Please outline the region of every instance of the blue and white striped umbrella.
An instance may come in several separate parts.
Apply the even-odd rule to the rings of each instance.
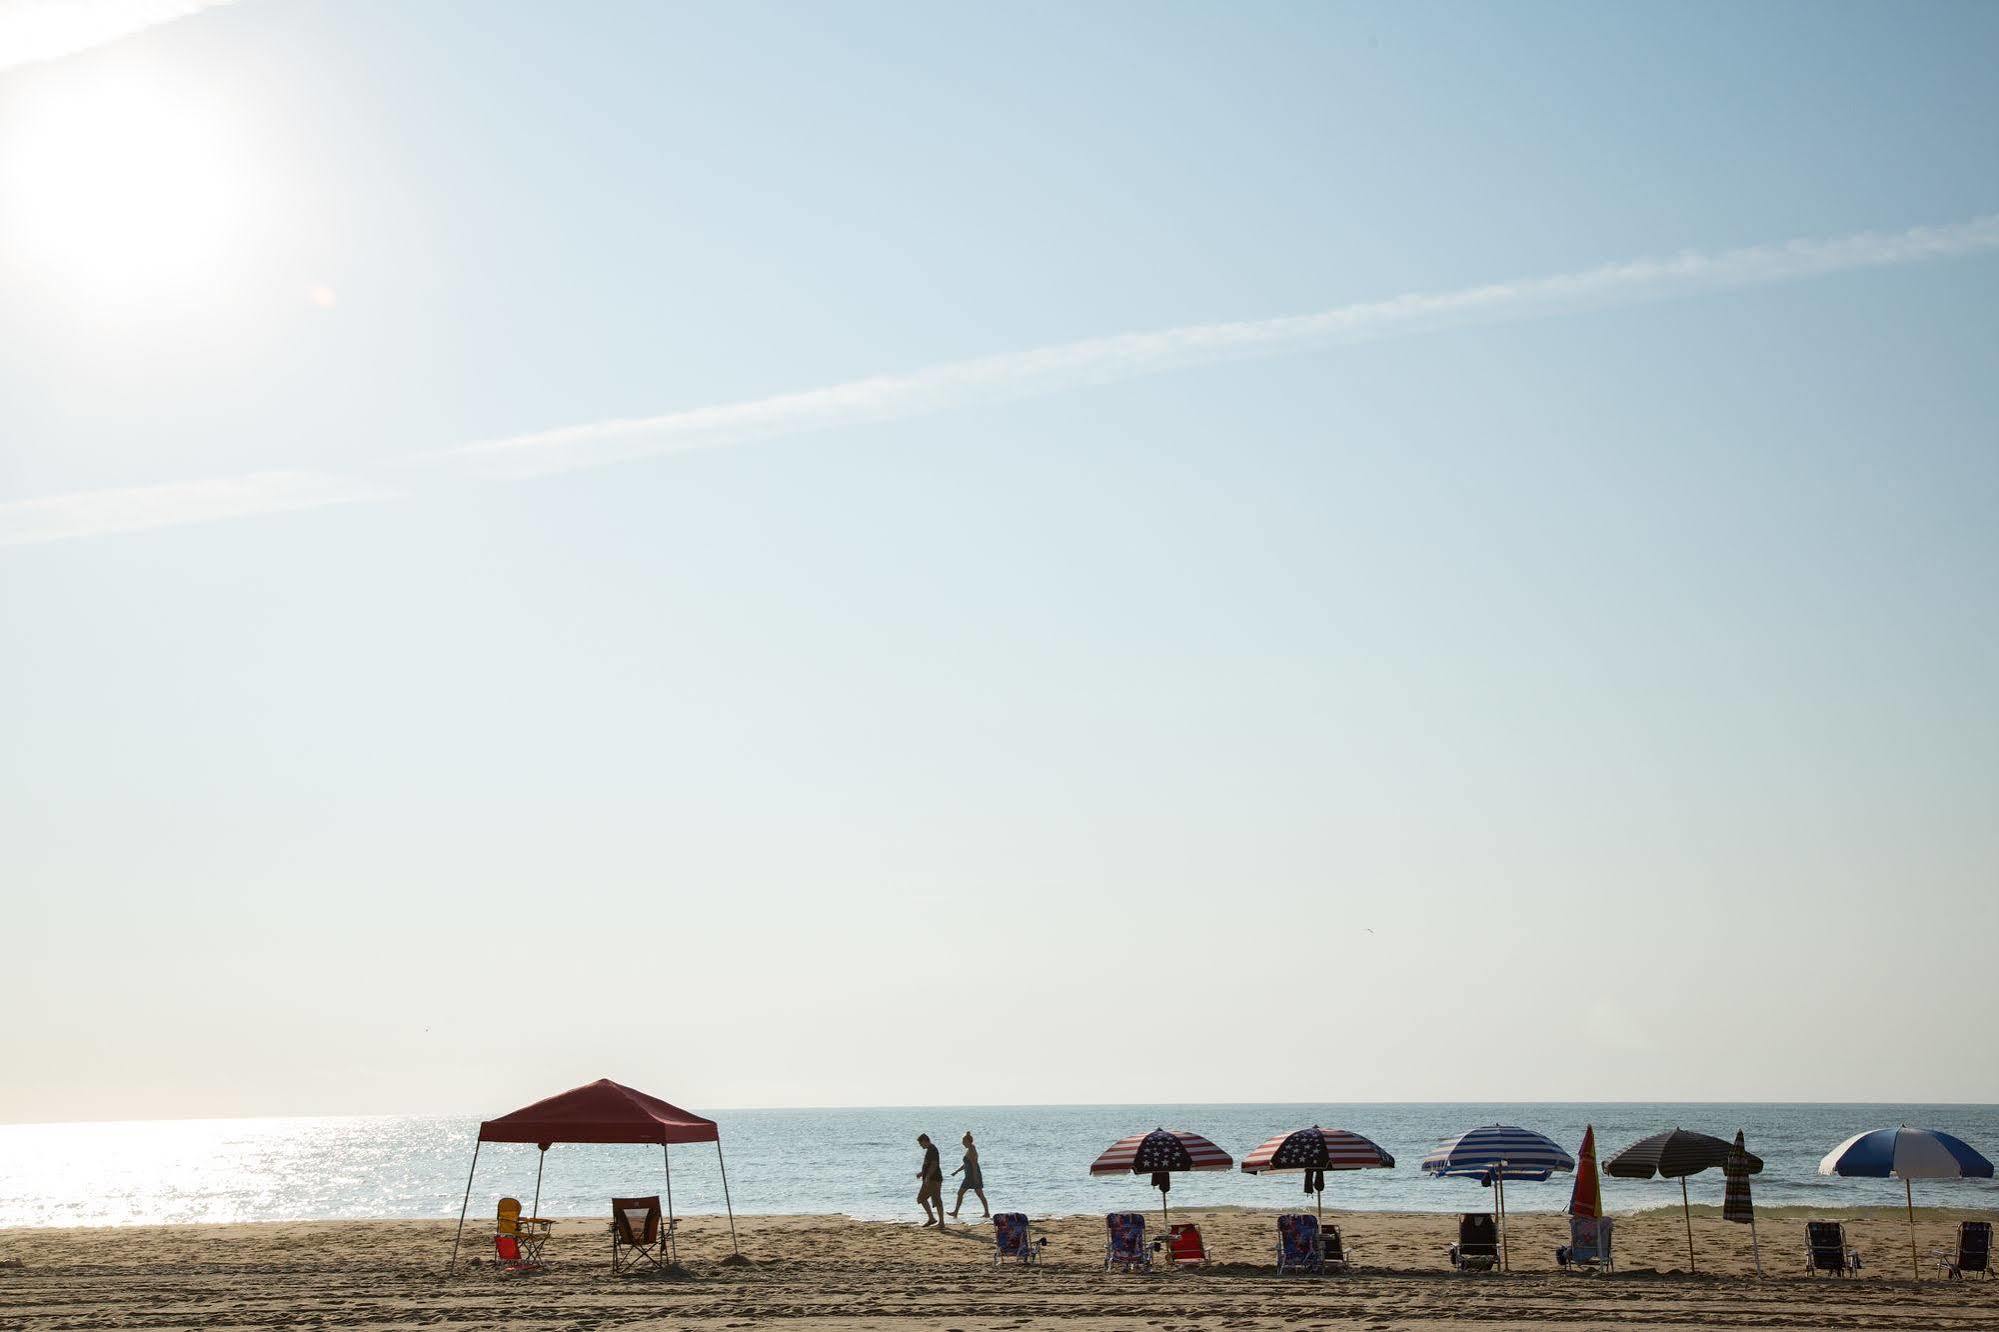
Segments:
[[[1855,1177],[1918,1179],[1993,1178],[1994,1164],[1958,1138],[1941,1131],[1902,1127],[1868,1131],[1849,1138],[1821,1159],[1819,1174]]]
[[[1469,1177],[1540,1181],[1548,1179],[1554,1171],[1573,1171],[1574,1159],[1549,1137],[1520,1127],[1494,1124],[1473,1129],[1445,1142],[1422,1161],[1421,1170],[1436,1177]]]
[[[1913,1179],[1993,1178],[1994,1164],[1955,1136],[1936,1130],[1901,1128],[1866,1131],[1849,1138],[1824,1157],[1819,1166],[1820,1175],[1904,1179],[1910,1238],[1912,1271],[1920,1281],[1915,1235],[1912,1184]]]

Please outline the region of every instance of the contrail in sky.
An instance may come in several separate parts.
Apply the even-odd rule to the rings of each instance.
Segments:
[[[912,416],[1296,347],[1369,342],[1469,324],[1506,322],[1857,270],[1911,264],[1999,250],[1999,214],[1958,223],[1637,260],[1562,274],[1351,304],[1315,313],[1115,335],[953,362],[820,388],[633,419],[602,421],[466,444],[409,458],[401,471],[451,479],[524,478],[797,432]],[[31,543],[386,497],[397,489],[385,479],[280,472],[225,480],[69,494],[0,504],[0,545]]]

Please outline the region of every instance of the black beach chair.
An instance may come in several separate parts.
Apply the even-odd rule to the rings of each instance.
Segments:
[[[1449,1254],[1452,1267],[1459,1271],[1491,1271],[1497,1268],[1499,1261],[1497,1226],[1494,1216],[1489,1213],[1469,1213],[1461,1215],[1458,1242],[1450,1246]]]
[[[1992,1224],[1986,1221],[1967,1221],[1960,1223],[1955,1254],[1939,1250],[1935,1255],[1939,1270],[1952,1279],[1961,1279],[1967,1273],[1975,1273],[1991,1280],[1991,1248]]]
[[[1353,1254],[1344,1245],[1342,1233],[1338,1225],[1322,1226],[1321,1235],[1324,1269],[1330,1273],[1350,1273]]]
[[[1807,1275],[1824,1274],[1841,1278],[1859,1273],[1861,1265],[1859,1251],[1847,1244],[1842,1224],[1835,1221],[1807,1221]]]
[[[671,1227],[663,1225],[660,1198],[656,1196],[613,1199],[611,1228],[613,1267],[615,1273],[631,1272],[645,1265],[659,1270],[667,1265],[672,1243]]]

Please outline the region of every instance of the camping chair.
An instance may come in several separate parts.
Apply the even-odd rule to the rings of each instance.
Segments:
[[[1317,1217],[1309,1214],[1284,1214],[1277,1217],[1278,1236],[1277,1265],[1280,1274],[1296,1271],[1322,1273],[1325,1266]]]
[[[670,1259],[673,1227],[663,1226],[660,1199],[656,1196],[613,1199],[611,1225],[613,1268],[616,1273],[636,1270],[641,1263],[657,1269],[665,1267]]]
[[[1992,1227],[1989,1221],[1966,1221],[1960,1223],[1955,1254],[1940,1250],[1934,1253],[1939,1270],[1952,1279],[1961,1279],[1966,1272],[1977,1273],[1990,1280],[1991,1274],[1990,1258]]]
[[[1105,1255],[1105,1270],[1151,1271],[1151,1255],[1145,1241],[1145,1222],[1142,1214],[1126,1212],[1106,1214],[1107,1236]]]
[[[1350,1273],[1353,1254],[1344,1247],[1343,1238],[1340,1228],[1337,1224],[1321,1227],[1321,1240],[1325,1270],[1329,1272]]]
[[[499,1261],[510,1270],[538,1269],[543,1266],[542,1247],[547,1238],[549,1223],[536,1218],[522,1218],[520,1201],[511,1197],[502,1197],[497,1204],[494,1239]]]
[[[1842,1277],[1857,1274],[1861,1266],[1859,1251],[1847,1244],[1842,1224],[1835,1221],[1807,1221],[1807,1275],[1825,1274]]]
[[[1048,1244],[1045,1237],[1037,1241],[1030,1241],[1028,1217],[1020,1213],[1001,1213],[993,1215],[995,1241],[994,1264],[1001,1265],[1009,1258],[1023,1265],[1038,1264],[1041,1248]]]
[[[1559,1266],[1565,1271],[1578,1268],[1606,1272],[1614,1271],[1612,1248],[1613,1223],[1611,1218],[1570,1217],[1571,1240],[1569,1245],[1556,1247],[1556,1258]]]
[[[1491,1271],[1497,1269],[1499,1258],[1496,1221],[1491,1213],[1467,1213],[1461,1215],[1458,1242],[1449,1246],[1449,1257],[1453,1268],[1459,1271]]]
[[[1170,1226],[1168,1236],[1154,1246],[1164,1248],[1175,1267],[1197,1267],[1206,1265],[1209,1260],[1198,1225],[1191,1223],[1175,1223]]]

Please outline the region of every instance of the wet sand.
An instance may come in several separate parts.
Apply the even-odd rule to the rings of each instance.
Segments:
[[[973,1223],[939,1231],[834,1217],[739,1218],[743,1260],[733,1260],[726,1223],[706,1216],[683,1224],[682,1271],[655,1276],[614,1277],[602,1219],[560,1222],[542,1274],[508,1275],[492,1267],[489,1223],[468,1226],[465,1257],[477,1260],[446,1281],[452,1222],[315,1223],[0,1231],[0,1327],[32,1329],[188,1329],[505,1327],[511,1329],[932,1328],[982,1332],[1048,1327],[1104,1332],[1121,1328],[1436,1328],[1484,1323],[1523,1328],[1917,1328],[1971,1331],[1999,1328],[1999,1281],[1939,1282],[1927,1250],[1949,1243],[1964,1212],[1920,1208],[1917,1227],[1925,1280],[1913,1283],[1905,1218],[1898,1209],[1835,1212],[1866,1262],[1862,1277],[1844,1282],[1803,1276],[1803,1211],[1773,1208],[1758,1217],[1765,1280],[1753,1279],[1748,1228],[1721,1222],[1712,1207],[1694,1211],[1698,1275],[1690,1274],[1680,1213],[1656,1211],[1618,1217],[1618,1275],[1565,1275],[1554,1269],[1553,1246],[1567,1234],[1563,1217],[1520,1214],[1509,1221],[1513,1271],[1506,1275],[1454,1275],[1443,1259],[1456,1228],[1454,1215],[1362,1213],[1338,1216],[1358,1264],[1351,1277],[1278,1277],[1274,1270],[1274,1212],[1195,1208],[1174,1217],[1201,1222],[1214,1260],[1208,1269],[1133,1275],[1102,1272],[1102,1217],[1065,1218],[1035,1227],[1050,1239],[1042,1268],[991,1267],[991,1228]]]

